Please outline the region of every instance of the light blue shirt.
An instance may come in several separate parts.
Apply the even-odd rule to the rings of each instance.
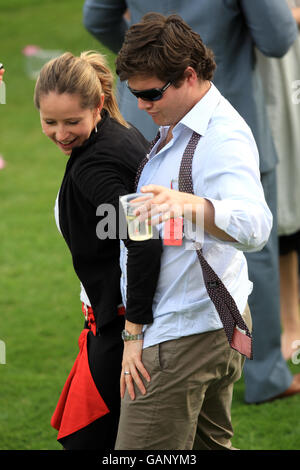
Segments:
[[[272,215],[266,203],[260,181],[258,152],[253,136],[249,127],[237,112],[212,84],[208,92],[172,130],[173,138],[167,145],[157,152],[160,140],[149,154],[149,160],[142,172],[138,187],[152,183],[170,188],[178,179],[180,165],[183,153],[194,130],[202,136],[195,151],[192,170],[194,193],[211,201],[215,210],[215,224],[221,229],[234,238],[238,242],[227,242],[219,240],[205,233],[202,242],[203,255],[221,279],[235,300],[240,312],[244,312],[248,297],[252,289],[252,284],[248,277],[247,261],[242,251],[256,251],[261,249],[267,241],[272,227]],[[218,314],[208,295],[204,284],[201,267],[195,250],[192,246],[193,237],[185,233],[182,246],[164,246],[161,262],[161,270],[153,303],[154,322],[150,325],[144,326],[144,347],[188,335],[219,329],[223,327]],[[124,304],[126,305],[126,262],[127,254],[125,246],[122,242],[120,259],[122,272],[121,287]],[[165,138],[169,127],[161,127],[161,140]],[[163,235],[163,226],[159,230]]]

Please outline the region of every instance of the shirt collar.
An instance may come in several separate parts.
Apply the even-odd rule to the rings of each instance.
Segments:
[[[212,82],[211,87],[207,93],[198,102],[181,120],[174,128],[174,132],[177,126],[183,125],[187,127],[201,135],[205,135],[210,120],[216,107],[220,101],[222,95]]]

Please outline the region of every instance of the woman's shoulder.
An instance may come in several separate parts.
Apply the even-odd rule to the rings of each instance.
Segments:
[[[94,172],[96,168],[101,169],[109,169],[117,171],[122,168],[126,171],[135,172],[140,162],[146,155],[149,149],[149,143],[135,127],[131,126],[127,128],[113,119],[110,119],[105,121],[105,125],[99,126],[97,134],[92,143],[84,148],[78,149],[78,154],[75,160],[71,171],[73,175],[83,170]]]
[[[126,165],[132,163],[135,165],[146,155],[149,150],[150,144],[138,130],[133,125],[127,128],[111,118],[104,127],[99,130],[97,138],[89,150],[89,158],[101,158],[103,163],[118,162],[122,165]]]
[[[148,152],[150,144],[138,129],[130,123],[128,128],[118,122],[114,119],[110,118],[105,129],[102,136],[103,140],[107,140],[109,144],[115,147],[121,147],[125,151],[128,149],[140,148],[144,152]],[[101,141],[101,135],[100,138]]]

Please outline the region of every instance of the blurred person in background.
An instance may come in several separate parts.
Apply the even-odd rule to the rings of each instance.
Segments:
[[[79,337],[79,353],[66,382],[51,421],[52,426],[58,430],[58,440],[66,450],[113,449],[118,425],[120,409],[120,392],[119,388],[123,347],[121,333],[124,327],[124,308],[122,304],[120,288],[120,257],[119,220],[119,196],[133,192],[136,168],[150,146],[137,129],[127,123],[120,114],[113,92],[113,76],[101,54],[86,52],[77,57],[68,52],[47,63],[42,69],[36,83],[34,98],[35,106],[39,110],[42,130],[68,158],[65,172],[55,204],[56,223],[70,250],[74,269],[81,283],[80,297],[85,318],[84,328]],[[133,241],[127,238],[126,220],[124,242],[128,250],[127,274],[128,298],[126,318],[147,324],[152,322],[152,302],[160,267],[161,244],[159,239],[155,238],[141,242]],[[105,222],[106,212],[100,216],[95,213],[104,204],[113,210],[113,218],[110,222],[115,224],[115,233],[107,236],[96,231],[101,220]]]
[[[286,360],[291,359],[300,339],[300,320],[298,290],[299,269],[298,256],[300,249],[300,188],[299,184],[300,178],[300,142],[299,137],[300,119],[300,33],[284,58],[279,59],[267,58],[257,51],[258,67],[262,78],[269,120],[279,161],[277,167],[278,211],[279,258],[280,274],[280,296],[282,335],[282,350],[283,356]],[[300,0],[288,0],[289,5],[296,20],[300,25]]]
[[[297,25],[285,0],[194,0],[190,1],[176,0],[165,2],[158,0],[147,1],[121,0],[86,0],[83,9],[83,22],[88,31],[102,43],[116,53],[120,50],[129,25],[139,22],[142,16],[151,11],[166,14],[177,13],[200,35],[203,41],[214,53],[217,66],[213,82],[221,92],[237,110],[251,128],[259,150],[261,179],[268,205],[272,212],[274,223],[269,240],[261,252],[246,254],[250,278],[254,284],[249,303],[253,321],[254,337],[254,360],[246,362],[244,369],[245,389],[245,402],[250,403],[260,403],[277,398],[288,397],[300,392],[300,374],[292,375],[281,352],[281,338],[278,253],[276,183],[276,172],[277,156],[267,116],[261,79],[255,64],[255,46],[265,55],[272,57],[283,57],[297,37]],[[156,135],[157,127],[148,115],[139,109],[125,82],[118,84],[120,110],[127,120],[135,125],[149,140]]]

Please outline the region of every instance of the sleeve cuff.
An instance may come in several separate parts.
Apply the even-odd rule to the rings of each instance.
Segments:
[[[245,245],[240,238],[240,230],[234,230],[234,227],[230,223],[232,215],[232,201],[228,201],[224,200],[222,201],[214,199],[208,198],[204,198],[211,202],[214,208],[215,213],[214,220],[217,227],[223,231],[236,240],[237,241],[222,241],[222,243],[230,245],[234,247],[239,250],[245,251]],[[220,242],[220,240],[214,237],[213,238]]]
[[[222,201],[210,198],[204,198],[207,200],[211,202],[214,207],[215,215],[215,220],[214,220],[217,227],[227,233],[230,221],[231,216],[231,212],[232,212],[230,204],[226,201]]]

